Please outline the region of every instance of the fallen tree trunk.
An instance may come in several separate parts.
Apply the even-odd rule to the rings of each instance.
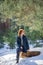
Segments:
[[[20,57],[24,58],[27,57],[31,57],[35,56],[40,55],[40,51],[29,51],[25,53],[24,52],[20,52]]]

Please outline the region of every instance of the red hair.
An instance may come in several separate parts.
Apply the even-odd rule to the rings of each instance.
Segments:
[[[24,32],[23,28],[22,30],[21,28],[18,32],[18,36],[21,36],[22,32]]]

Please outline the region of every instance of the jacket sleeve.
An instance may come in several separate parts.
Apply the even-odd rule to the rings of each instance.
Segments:
[[[21,38],[17,37],[17,47],[20,48],[21,46],[20,39]]]
[[[26,41],[27,51],[29,49],[29,45],[27,37],[26,36]]]

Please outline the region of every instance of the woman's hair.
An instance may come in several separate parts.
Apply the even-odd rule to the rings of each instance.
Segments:
[[[22,30],[21,28],[18,32],[18,36],[21,36],[22,32],[24,32],[23,28]]]

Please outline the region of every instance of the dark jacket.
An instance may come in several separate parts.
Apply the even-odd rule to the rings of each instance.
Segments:
[[[23,40],[23,46],[22,46],[21,42],[21,37],[17,37],[17,45],[19,49],[21,46],[23,47],[24,52],[25,50],[26,52],[29,48],[29,46],[28,41],[25,35],[24,34],[22,38]]]

